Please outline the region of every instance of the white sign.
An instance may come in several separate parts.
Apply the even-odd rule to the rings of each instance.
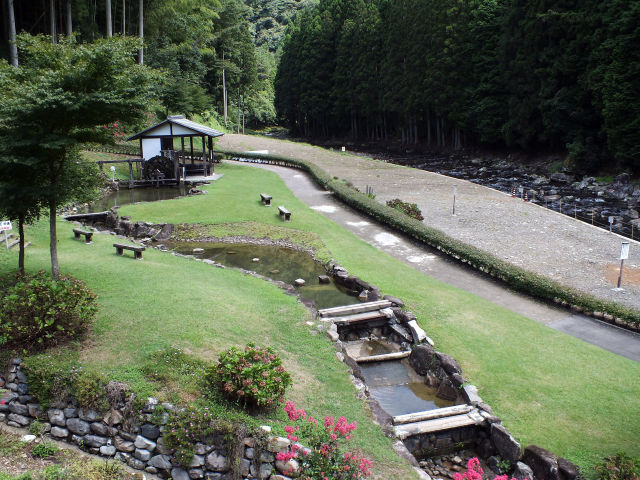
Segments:
[[[0,231],[5,231],[12,230],[12,226],[11,221],[0,221]]]
[[[628,259],[629,253],[629,249],[630,245],[629,242],[623,242],[622,245],[621,249],[620,258],[622,260]]]

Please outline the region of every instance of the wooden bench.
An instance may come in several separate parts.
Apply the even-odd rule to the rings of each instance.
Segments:
[[[142,259],[142,252],[147,248],[141,246],[121,244],[117,243],[112,244],[116,249],[116,255],[123,255],[123,250],[130,250],[134,252],[135,259]]]
[[[283,206],[279,206],[278,208],[280,217],[286,221],[290,221],[291,213]]]
[[[271,204],[272,195],[271,197],[270,195],[263,193],[260,194],[260,195],[262,203],[267,206],[270,206]]]
[[[91,243],[92,239],[93,233],[92,231],[83,230],[78,228],[74,228],[73,231],[75,239],[79,239],[81,235],[84,235],[86,244],[87,243]]]

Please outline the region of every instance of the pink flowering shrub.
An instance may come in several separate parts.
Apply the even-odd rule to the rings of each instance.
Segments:
[[[286,402],[285,409],[292,424],[285,427],[285,431],[292,444],[289,451],[278,453],[276,457],[278,461],[287,462],[294,458],[300,465],[300,480],[331,480],[362,479],[370,476],[371,462],[365,458],[351,452],[345,452],[344,444],[350,440],[357,427],[357,422],[349,423],[344,416],[336,420],[332,417],[326,417],[321,425],[317,419],[307,414],[304,410],[296,408],[293,402]],[[306,449],[296,442],[300,440],[310,448]]]
[[[467,467],[467,471],[463,473],[455,473],[452,480],[482,480],[484,472],[481,466],[478,458],[474,457],[468,460]],[[493,480],[509,480],[508,475],[500,475],[493,478]],[[516,480],[515,478],[510,480]]]
[[[205,375],[205,390],[217,389],[223,396],[244,406],[251,408],[268,409],[274,407],[284,400],[284,395],[287,388],[292,382],[289,374],[282,365],[280,357],[270,348],[262,348],[250,343],[243,350],[233,347],[221,354],[217,366],[209,368]]]

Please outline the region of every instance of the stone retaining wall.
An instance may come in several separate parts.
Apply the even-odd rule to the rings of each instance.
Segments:
[[[124,408],[112,409],[105,414],[96,411],[79,408],[73,403],[44,410],[29,393],[28,379],[21,369],[21,359],[13,359],[7,367],[5,393],[0,388],[0,422],[19,428],[26,428],[35,420],[42,422],[47,433],[55,439],[76,445],[90,453],[106,458],[120,460],[133,468],[175,480],[201,479],[214,480],[254,479],[273,480],[289,480],[287,472],[295,472],[298,467],[294,459],[286,463],[275,460],[277,452],[289,452],[291,442],[287,438],[270,436],[270,427],[263,427],[266,441],[247,435],[237,445],[230,445],[223,435],[213,435],[204,443],[197,443],[195,447],[196,453],[188,470],[181,468],[164,441],[163,432],[167,419],[167,415],[160,416],[159,426],[150,421],[159,402],[150,397],[142,411],[142,422],[131,426],[124,420],[126,415]],[[162,406],[165,411],[176,410],[175,406],[163,402]]]

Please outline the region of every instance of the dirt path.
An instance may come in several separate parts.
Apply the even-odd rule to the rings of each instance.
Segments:
[[[268,150],[270,154],[303,159],[319,166],[331,175],[351,182],[363,192],[368,185],[372,187],[378,201],[382,202],[394,198],[418,204],[425,218],[424,223],[513,264],[604,299],[640,309],[640,242],[631,241],[629,259],[625,261],[622,292],[611,290],[616,286],[621,242],[626,239],[563,215],[473,183],[429,172],[303,144],[261,137],[227,134],[219,139],[220,148],[236,150]],[[451,215],[454,185],[457,189],[455,216]]]

